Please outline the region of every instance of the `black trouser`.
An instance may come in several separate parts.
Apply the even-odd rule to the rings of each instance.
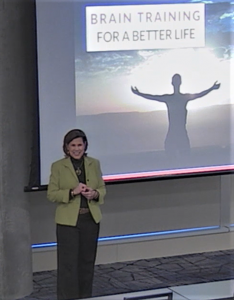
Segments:
[[[58,265],[57,284],[57,294],[58,300],[71,300],[84,298],[88,298],[92,296],[92,286],[95,260],[96,256],[98,235],[99,235],[99,224],[95,223],[90,213],[89,213],[79,215],[78,221],[76,226],[57,225],[57,261]]]

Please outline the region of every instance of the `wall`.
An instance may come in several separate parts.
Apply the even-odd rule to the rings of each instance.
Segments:
[[[103,237],[137,233],[162,231],[217,226],[214,229],[194,232],[163,235],[149,238],[121,240],[110,242],[100,242],[98,252],[97,263],[105,263],[155,257],[225,249],[234,248],[233,232],[229,228],[229,224],[234,224],[234,175],[224,175],[222,176],[215,176],[147,182],[111,185],[107,185],[107,195],[105,203],[102,208],[103,214],[100,236]],[[30,196],[30,207],[32,238],[32,244],[38,244],[56,241],[55,234],[54,216],[55,204],[46,201],[46,192],[32,192]],[[56,269],[56,249],[52,247],[41,250],[33,250],[34,271]]]
[[[29,222],[30,224],[29,206],[28,195],[24,193],[24,187],[28,180],[30,166],[31,146],[32,142],[33,110],[36,94],[35,40],[34,3],[29,0],[12,0],[6,1],[0,0],[0,61],[1,65],[0,72],[0,186],[0,295],[0,300],[10,300],[20,298],[28,294],[32,291],[32,265]]]

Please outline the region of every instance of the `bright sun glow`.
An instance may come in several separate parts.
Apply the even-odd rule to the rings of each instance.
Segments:
[[[132,85],[136,86],[141,92],[156,95],[171,93],[173,92],[173,88],[171,84],[171,78],[176,73],[180,74],[182,78],[181,93],[195,93],[200,92],[209,88],[217,81],[221,84],[220,89],[212,92],[203,98],[190,102],[188,107],[191,109],[195,109],[207,106],[221,104],[226,104],[230,103],[230,60],[218,59],[211,49],[205,48],[200,49],[180,49],[163,52],[160,54],[156,54],[147,59],[145,63],[132,70],[131,79]],[[166,109],[164,104],[151,101],[147,104],[145,100],[138,99],[139,106],[139,110],[143,111],[147,110]],[[145,54],[143,51],[142,53],[143,57]],[[234,103],[233,98],[231,103]]]
[[[136,95],[131,92],[131,86],[137,87],[141,93],[156,95],[168,94],[173,93],[173,87],[171,83],[172,76],[176,73],[180,74],[182,79],[181,90],[182,93],[197,93],[209,89],[216,81],[221,84],[220,89],[211,92],[202,98],[191,101],[188,105],[188,109],[197,109],[208,106],[234,103],[234,99],[230,97],[231,89],[230,84],[231,62],[233,65],[233,59],[221,59],[216,57],[214,50],[207,48],[189,49],[178,49],[159,52],[141,51],[138,53],[144,58],[143,62],[134,67],[129,67],[129,72],[123,72],[118,74],[107,71],[102,74],[97,75],[80,84],[77,77],[77,115],[119,112],[128,112],[135,111],[144,112],[158,110],[166,110],[165,104],[145,99]]]

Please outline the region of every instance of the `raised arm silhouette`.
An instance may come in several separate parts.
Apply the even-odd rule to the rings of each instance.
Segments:
[[[167,154],[171,156],[184,157],[190,155],[190,143],[186,128],[187,118],[187,104],[189,101],[197,99],[203,97],[212,91],[219,89],[220,85],[217,81],[208,89],[198,93],[192,94],[186,93],[184,94],[180,92],[180,87],[182,82],[180,74],[175,74],[172,78],[172,83],[174,90],[173,94],[154,95],[142,93],[135,87],[131,87],[132,92],[137,95],[150,100],[157,101],[165,103],[167,107],[169,124],[164,146]]]

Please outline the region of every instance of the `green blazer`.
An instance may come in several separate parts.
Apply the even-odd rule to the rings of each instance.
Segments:
[[[74,226],[76,225],[79,214],[79,211],[81,199],[80,194],[69,201],[69,191],[77,186],[79,182],[70,158],[64,158],[53,163],[51,167],[51,173],[48,187],[47,196],[50,201],[57,203],[57,206],[55,216],[55,222],[58,224]],[[86,155],[84,159],[84,163],[86,178],[86,184],[93,189],[96,189],[99,193],[99,200],[97,201],[92,200],[87,202],[91,213],[96,223],[99,223],[102,217],[100,208],[99,206],[104,203],[104,197],[106,193],[105,185],[103,180],[99,161],[96,159],[87,156]]]

